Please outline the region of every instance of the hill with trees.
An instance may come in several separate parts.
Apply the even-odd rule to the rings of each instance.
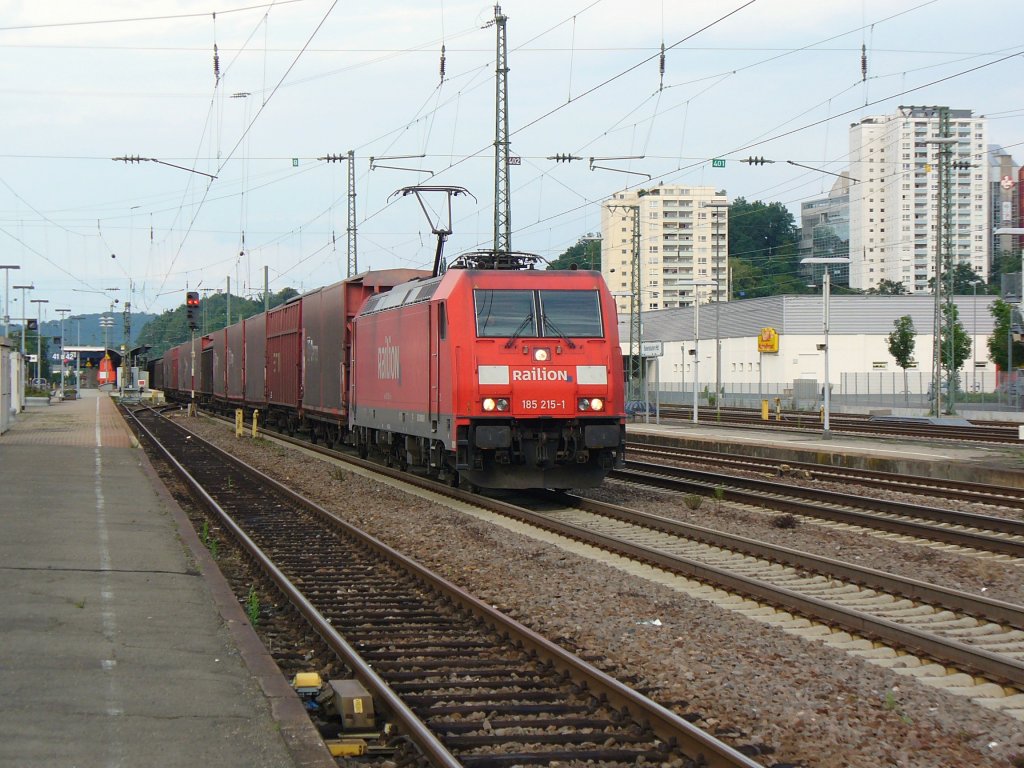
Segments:
[[[147,345],[151,347],[146,356],[150,359],[161,357],[166,350],[191,338],[191,333],[188,327],[186,306],[182,304],[157,316],[144,327],[136,338],[136,345]],[[199,311],[197,315],[198,326],[197,335],[203,335],[224,328],[227,324],[227,294],[215,293],[201,299]],[[261,296],[254,300],[231,295],[231,322],[234,323],[262,312],[265,307]],[[298,295],[298,291],[292,288],[284,288],[280,292],[270,294],[269,307],[278,306]]]

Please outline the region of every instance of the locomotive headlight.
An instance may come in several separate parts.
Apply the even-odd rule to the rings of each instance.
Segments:
[[[494,411],[497,405],[495,399],[491,398],[485,398],[482,404],[483,410],[489,412]]]
[[[533,353],[533,357],[536,362],[548,362],[551,358],[551,354],[550,349],[546,348],[536,348]]]
[[[505,398],[497,398],[497,410],[501,412],[508,411],[509,407],[509,400]]]
[[[506,398],[496,398],[498,399],[487,397],[482,402],[483,411],[490,412],[497,411],[501,412],[508,411],[509,407],[509,400]]]
[[[591,406],[591,401],[587,398],[580,398],[578,401],[578,411],[585,411],[589,410]]]
[[[604,404],[602,398],[592,398],[590,402],[590,406],[592,410],[597,411],[603,410]]]

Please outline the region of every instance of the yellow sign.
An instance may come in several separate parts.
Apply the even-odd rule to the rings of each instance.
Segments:
[[[776,330],[770,327],[765,327],[760,330],[758,338],[758,349],[759,353],[778,353],[779,349],[779,336]]]

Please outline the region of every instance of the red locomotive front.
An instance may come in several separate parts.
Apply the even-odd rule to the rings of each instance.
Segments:
[[[622,369],[614,305],[601,276],[595,272],[475,269],[449,269],[442,277],[399,287],[364,307],[356,321],[351,423],[357,443],[380,449],[401,463],[416,464],[476,486],[506,488],[546,487],[551,488],[592,487],[623,460],[624,433]]]

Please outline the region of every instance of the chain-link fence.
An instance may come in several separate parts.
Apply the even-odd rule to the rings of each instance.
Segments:
[[[832,384],[830,403],[835,410],[865,411],[876,409],[899,409],[928,410],[933,406],[932,374],[924,371],[880,371],[859,373],[843,373]],[[1018,371],[1015,379],[995,372],[971,371],[959,373],[951,398],[947,381],[943,376],[940,393],[943,411],[947,410],[951,399],[955,410],[1024,411],[1024,372]],[[723,406],[757,408],[762,400],[768,399],[773,405],[778,398],[783,409],[816,410],[822,405],[823,383],[815,379],[799,379],[790,382],[740,383],[723,383],[719,394]],[[664,382],[659,385],[650,381],[648,401],[672,405],[690,405],[693,401],[693,382]],[[698,403],[702,406],[714,406],[717,401],[714,381],[697,385]]]

